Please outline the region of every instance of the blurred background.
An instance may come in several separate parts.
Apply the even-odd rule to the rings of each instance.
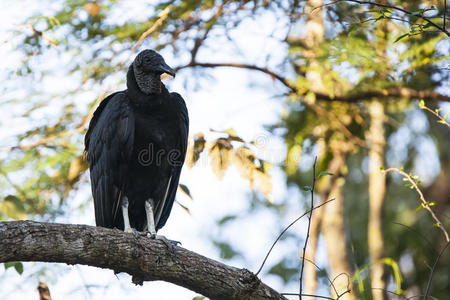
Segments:
[[[310,190],[313,184],[313,162],[317,156],[314,205],[335,199],[313,212],[305,261],[303,292],[332,298],[350,288],[341,299],[402,299],[427,293],[441,300],[450,294],[450,253],[444,232],[450,227],[450,130],[446,116],[450,109],[450,51],[449,34],[444,23],[449,13],[444,1],[377,1],[379,5],[366,5],[366,1],[278,0],[168,0],[160,1],[102,0],[96,1],[74,0],[1,0],[0,5],[0,106],[0,220],[30,220],[95,225],[87,164],[83,157],[83,138],[93,111],[103,98],[114,91],[125,89],[126,70],[138,52],[144,49],[155,49],[162,54],[169,65],[177,70],[176,78],[163,78],[166,87],[183,95],[190,113],[190,143],[176,203],[167,224],[159,233],[182,242],[183,247],[231,265],[257,271],[272,243],[284,228],[311,206]],[[146,282],[143,287],[132,285],[128,275],[90,267],[43,263],[9,263],[0,265],[0,299],[38,299],[37,287],[39,280],[48,284],[53,299],[201,299],[196,293],[165,282]],[[259,276],[265,282],[280,292],[298,293],[300,271],[308,221],[306,216],[289,229],[275,247]],[[443,226],[439,226],[422,205],[416,186]]]

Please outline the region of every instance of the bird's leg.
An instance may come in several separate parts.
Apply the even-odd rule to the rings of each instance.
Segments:
[[[134,231],[133,230],[130,225],[129,217],[128,212],[128,208],[129,202],[127,197],[125,196],[124,195],[121,199],[121,204],[123,217],[124,225],[124,232],[130,233]]]
[[[153,210],[154,204],[154,202],[151,198],[145,201],[145,207],[147,222],[147,229],[149,233],[153,238],[156,236],[156,232],[154,218],[154,214]]]
[[[175,253],[175,246],[179,244],[180,244],[180,242],[167,239],[165,236],[161,235],[157,235],[156,232],[154,218],[154,202],[152,199],[148,199],[145,203],[145,207],[147,219],[147,229],[151,238],[156,239],[163,241],[171,252]]]

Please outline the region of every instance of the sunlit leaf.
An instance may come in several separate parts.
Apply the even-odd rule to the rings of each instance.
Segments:
[[[189,188],[185,185],[180,183],[179,185],[179,189],[186,195],[191,199],[193,199],[190,192]]]
[[[219,179],[223,178],[225,172],[230,164],[232,155],[232,148],[231,144],[227,141],[223,139],[219,139],[214,143],[212,143],[209,149],[210,164],[215,174]]]
[[[191,213],[188,207],[181,203],[182,202],[176,201],[178,205],[186,211],[186,214],[187,212],[190,216]]]
[[[419,106],[421,108],[425,107],[425,103],[423,99],[421,101],[420,99]]]

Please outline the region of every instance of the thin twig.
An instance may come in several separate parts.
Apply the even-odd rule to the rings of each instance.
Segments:
[[[387,293],[400,297],[407,300],[408,298],[405,296],[401,294],[396,293],[392,291],[390,291],[384,288],[371,288],[371,290],[381,290]]]
[[[308,216],[308,220],[307,233],[304,244],[303,248],[302,261],[300,274],[299,285],[299,299],[301,300],[302,298],[303,284],[302,285],[303,279],[303,275],[305,259],[306,248],[308,243],[309,238],[310,230],[312,215],[312,210],[311,210]],[[310,190],[311,196],[311,203],[310,207],[314,207],[314,193],[316,177],[316,171],[317,155],[314,160],[313,167],[313,178],[312,185]]]
[[[55,41],[54,41],[45,35],[45,33],[34,28],[36,27],[32,26],[35,25],[31,22],[28,24],[30,28],[36,36],[39,36],[43,39],[50,43],[51,45],[57,49],[58,49],[58,46]]]
[[[440,31],[444,33],[448,36],[450,36],[450,32],[446,30],[445,25],[442,27],[431,21],[431,19],[421,14],[418,15],[399,7],[387,4],[384,4],[370,1],[348,0],[339,0],[331,3],[331,5],[334,4],[341,2],[351,2],[355,3],[368,5],[392,9],[403,12],[405,14],[417,17],[422,19],[427,22],[432,26],[436,28]],[[444,10],[444,15],[445,13],[445,8]]]
[[[333,298],[328,296],[315,295],[311,294],[301,294],[301,296],[310,297],[318,298],[323,299],[335,300],[339,299],[344,295],[352,291],[348,290],[350,289],[347,290],[338,295],[337,294],[337,298]],[[286,296],[297,296],[300,294],[296,293],[281,293],[281,295]]]
[[[438,112],[434,111],[423,104],[422,100],[419,105],[420,108],[424,110],[426,110],[430,112],[437,117],[437,118],[441,120],[437,122],[443,124],[450,128],[450,124],[444,118],[440,116]]]
[[[336,295],[340,294],[338,293],[336,288],[334,284],[334,279],[332,280],[325,274],[326,277],[330,284],[330,285],[333,289]],[[320,272],[323,272],[323,270],[313,261],[312,260],[305,257],[304,259],[308,262],[315,266]]]
[[[105,97],[106,91],[104,91],[96,100],[96,101],[92,108],[87,115],[85,115],[83,119],[75,129],[64,132],[60,134],[44,138],[37,141],[33,143],[22,145],[18,145],[5,148],[0,148],[0,152],[10,152],[17,149],[26,150],[39,146],[48,144],[56,140],[69,137],[75,134],[83,132],[87,123],[89,122],[92,117],[94,112],[98,105]]]
[[[412,179],[410,175],[403,171],[397,168],[390,168],[382,171],[385,172],[396,172],[400,174],[408,181],[409,181],[419,195],[420,199],[422,203],[422,207],[429,211],[432,217],[435,221],[436,223],[435,225],[439,228],[440,228],[444,235],[447,243],[450,242],[450,239],[448,234],[443,225],[437,217],[431,208],[429,204],[425,199],[422,192],[421,191],[414,180],[415,179]]]
[[[315,207],[313,207],[309,210],[305,211],[302,215],[297,218],[286,227],[278,236],[270,248],[263,261],[260,267],[256,273],[255,272],[255,276],[259,276],[258,275],[261,271],[268,257],[276,244],[279,240],[289,228],[295,224],[296,222],[309,213],[313,210],[319,208],[324,205],[330,202],[335,200],[335,198],[333,198],[331,199],[326,201]],[[299,293],[295,294],[298,295],[298,294]]]
[[[141,35],[139,39],[136,43],[131,49],[133,51],[138,48],[145,38],[146,38],[150,35],[159,27],[160,27],[167,18],[173,6],[172,5],[168,5],[158,16],[159,17],[151,27]]]
[[[432,279],[433,277],[434,271],[441,257],[448,247],[449,247],[450,243],[447,239],[447,243],[446,244],[440,252],[435,261],[430,271],[430,273],[426,288],[424,298],[424,300],[426,300],[430,291]]]
[[[432,253],[437,255],[438,254],[434,248],[433,249],[433,244],[422,234],[418,231],[409,226],[406,225],[398,222],[392,222],[393,224],[405,227],[409,230],[416,234],[416,235],[422,239],[428,244],[428,248]]]
[[[301,296],[310,297],[318,298],[320,299],[324,299],[335,300],[335,299],[331,297],[318,295],[310,294],[301,294]],[[297,296],[300,294],[296,293],[281,293],[281,295],[286,296]]]

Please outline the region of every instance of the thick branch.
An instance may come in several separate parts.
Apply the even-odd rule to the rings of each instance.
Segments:
[[[82,225],[57,224],[26,221],[0,222],[0,262],[19,261],[37,261],[87,265],[114,270],[116,273],[125,272],[133,276],[133,282],[138,283],[145,281],[162,280],[179,285],[199,293],[212,299],[287,299],[263,283],[250,271],[229,266],[177,246],[175,254],[171,253],[161,241],[105,228]]]

